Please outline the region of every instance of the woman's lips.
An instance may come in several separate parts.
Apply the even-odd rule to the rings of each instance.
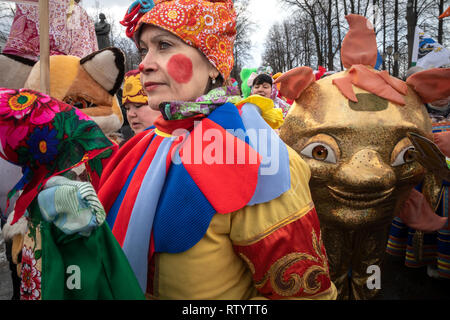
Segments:
[[[161,85],[161,83],[153,82],[146,82],[145,81],[144,86],[147,92],[149,92],[156,89],[157,88]]]
[[[365,193],[357,192],[345,191],[335,187],[327,186],[329,190],[331,195],[337,200],[342,203],[350,207],[363,208],[367,208],[372,207],[379,204],[388,199],[394,190],[394,187],[386,190],[375,192],[369,192]]]

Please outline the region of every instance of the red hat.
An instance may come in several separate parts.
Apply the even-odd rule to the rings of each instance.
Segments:
[[[146,1],[138,0],[130,7],[124,19],[121,23],[127,27],[127,36],[134,38],[139,35],[139,29],[144,24],[149,24],[157,26],[174,34],[180,38],[189,45],[201,51],[215,68],[216,67],[225,80],[229,77],[234,64],[233,47],[236,35],[236,14],[231,0],[155,0],[153,7],[150,1]]]

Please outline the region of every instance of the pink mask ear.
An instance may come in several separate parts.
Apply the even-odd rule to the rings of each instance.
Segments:
[[[300,97],[301,93],[315,81],[315,77],[313,71],[310,67],[301,66],[290,70],[285,73],[279,77],[275,80],[274,84],[280,83],[280,93],[285,97],[291,100],[294,100]]]
[[[415,73],[406,79],[406,83],[412,87],[419,95],[422,99],[422,103],[429,103],[438,100],[444,99],[450,96],[450,68],[434,68]]]
[[[372,67],[376,66],[377,56],[377,51],[376,36],[372,24],[363,16],[351,14],[345,17],[347,20],[350,28],[342,42],[341,49],[341,59],[344,67],[349,68],[354,65],[360,64],[364,65],[368,65]]]

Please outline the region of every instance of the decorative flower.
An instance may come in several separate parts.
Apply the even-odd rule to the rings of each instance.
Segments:
[[[81,120],[92,121],[92,119],[83,112],[77,108],[75,107],[74,106],[75,113],[79,118]]]
[[[27,114],[31,112],[32,108],[30,108],[33,104],[37,98],[36,96],[27,92],[17,92],[17,90],[8,89],[4,89],[0,91],[0,115],[5,116],[5,118],[9,118],[13,117],[17,119],[21,119]]]
[[[30,248],[24,247],[22,251],[22,258],[21,283],[20,292],[22,300],[39,300],[41,293],[41,273],[36,267],[36,260],[33,252]]]
[[[56,158],[57,152],[57,148],[59,141],[56,137],[58,131],[54,130],[51,130],[46,126],[42,128],[37,127],[31,135],[27,143],[30,148],[30,152],[35,160],[39,161],[42,165],[50,162]]]
[[[55,113],[60,111],[58,103],[47,95],[42,94],[32,90],[24,89],[17,90],[5,89],[0,89],[0,114],[4,119],[13,118],[20,119],[31,113],[30,122],[38,125],[46,123],[50,121],[54,118]]]
[[[186,23],[186,15],[184,10],[179,10],[175,7],[167,7],[169,8],[164,8],[160,13],[160,18],[165,24],[170,26],[174,28],[178,28]]]
[[[25,138],[28,132],[28,125],[25,123],[14,126],[10,125],[0,121],[0,138],[3,150],[7,144],[14,150],[19,144],[21,140]]]

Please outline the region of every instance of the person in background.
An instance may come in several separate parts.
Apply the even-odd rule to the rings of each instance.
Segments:
[[[446,279],[450,279],[450,227],[448,222],[441,228],[436,231],[424,232],[408,226],[401,218],[395,217],[392,223],[386,250],[386,252],[392,256],[404,259],[404,265],[408,267],[415,268],[427,267],[427,275],[432,278]],[[425,104],[425,106],[432,122],[433,141],[447,158],[450,157],[450,146],[449,142],[450,128],[450,96],[445,99],[433,101]],[[429,210],[434,211],[437,215],[444,218],[449,216],[449,208],[448,206],[450,181],[443,179],[438,193],[439,197],[433,201],[434,208]],[[408,69],[405,78],[406,79],[416,73],[427,70],[419,66],[415,66]],[[410,197],[404,205],[410,212],[416,208],[419,201],[413,202],[414,198]],[[416,185],[414,192],[422,192],[422,189],[428,184],[423,181],[417,186]],[[423,213],[425,208],[419,206],[419,210]],[[444,177],[440,175],[436,176],[440,178]]]
[[[273,81],[271,76],[267,74],[259,74],[253,81],[253,83],[251,91],[252,94],[257,94],[267,98],[271,98]]]
[[[49,20],[50,24],[49,29],[50,55],[72,55],[82,58],[98,50],[97,40],[96,39],[94,23],[83,8],[79,4],[80,0],[49,0]],[[38,61],[40,55],[39,24],[39,8],[36,0],[36,3],[22,4],[17,3],[15,15],[6,44],[2,53],[29,59],[33,61]]]
[[[286,117],[292,103],[293,102],[287,102],[280,94],[276,84],[273,83],[276,78],[282,74],[278,73],[272,76],[272,69],[269,67],[262,67],[253,72],[249,73],[252,69],[244,70],[241,72],[241,76],[244,98],[247,98],[246,93],[247,91],[247,95],[259,95],[273,100],[274,106],[276,108],[280,108],[282,112],[284,118]]]
[[[152,127],[154,120],[162,114],[158,111],[149,108],[147,96],[144,91],[140,79],[140,74],[139,70],[131,70],[125,76],[122,97],[122,103],[123,107],[126,111],[126,115],[128,123],[134,133],[135,134],[139,133],[151,127]]]

